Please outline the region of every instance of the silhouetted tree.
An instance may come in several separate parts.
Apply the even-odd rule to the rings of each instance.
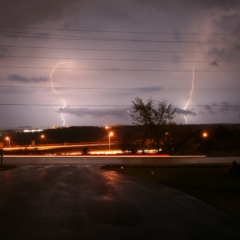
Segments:
[[[175,115],[175,110],[172,110],[172,105],[168,104],[166,100],[160,101],[156,101],[151,98],[149,99],[148,100],[146,104],[141,99],[137,97],[134,101],[132,101],[133,105],[134,113],[135,114],[131,115],[132,119],[132,123],[136,125],[141,125],[145,126],[145,130],[150,133],[148,134],[153,137],[155,145],[155,147],[159,154],[160,148],[160,144],[162,140],[164,133],[164,129],[162,126],[167,124],[171,122]]]

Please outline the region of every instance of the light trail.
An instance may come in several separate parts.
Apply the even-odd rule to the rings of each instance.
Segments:
[[[194,69],[195,71],[195,65],[196,63],[195,60],[192,68],[192,74],[191,89],[189,99],[183,109],[184,110],[186,110],[189,105],[190,104],[192,100],[192,96],[194,89],[195,72]],[[186,124],[188,123],[186,115],[184,115],[184,117]]]
[[[59,65],[65,64],[69,64],[69,68],[71,66],[72,62],[58,62],[52,69],[51,73],[50,74],[50,78],[52,89],[55,94],[57,94],[57,92],[54,86],[53,79],[53,74],[55,71],[55,70],[58,66]],[[63,113],[61,113],[61,118],[63,122],[63,126],[65,126],[66,122],[65,118],[64,117]],[[65,101],[66,100],[62,99],[63,103],[63,109],[65,108],[66,104],[65,105]]]

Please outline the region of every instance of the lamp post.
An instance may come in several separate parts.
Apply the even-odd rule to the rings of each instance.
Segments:
[[[113,132],[110,132],[109,135],[109,151],[110,149],[110,137],[113,136]]]
[[[2,146],[3,148],[3,142],[0,142],[0,165],[2,166],[3,155],[3,151]]]
[[[42,141],[45,137],[46,136],[42,134],[41,137],[41,144],[42,146]]]
[[[202,137],[203,135],[204,141],[204,149],[206,153],[206,138],[208,137],[208,133],[207,132],[203,132]]]
[[[10,147],[10,138],[8,137],[4,138],[8,141],[9,141],[9,149]]]

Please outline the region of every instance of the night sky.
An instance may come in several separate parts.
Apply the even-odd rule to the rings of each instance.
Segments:
[[[121,124],[131,124],[132,104],[134,98],[139,97],[146,102],[150,97],[158,101],[168,100],[177,110],[174,122],[183,124],[240,123],[240,99],[239,95],[240,83],[240,0],[100,0],[43,0],[39,1],[25,0],[0,0],[0,128],[24,126],[40,127],[63,126],[83,126],[88,125],[99,126]]]

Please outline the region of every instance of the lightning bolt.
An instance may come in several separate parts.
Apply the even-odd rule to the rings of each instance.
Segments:
[[[55,94],[57,94],[57,92],[54,86],[53,79],[53,75],[55,71],[56,68],[60,65],[65,64],[69,64],[69,68],[71,66],[72,62],[58,62],[52,69],[51,73],[50,74],[50,78],[52,89]],[[63,126],[65,126],[66,122],[64,118],[63,112],[62,114],[61,112],[61,118],[63,122]],[[65,108],[66,104],[65,105],[65,101],[66,100],[62,99],[63,103],[63,109]]]
[[[65,120],[63,114],[64,113],[61,113],[61,117],[63,122],[63,126],[65,126],[66,121]],[[63,109],[64,109],[66,105],[65,106],[65,101],[66,100],[62,99],[63,103]]]
[[[191,84],[192,82],[191,87],[191,89],[189,99],[183,109],[184,110],[186,110],[189,105],[190,104],[192,100],[192,96],[194,88],[195,73],[194,69],[195,70],[196,59],[195,61],[194,59],[194,63],[192,69],[192,77]],[[186,124],[188,123],[187,118],[184,114],[184,117]]]

